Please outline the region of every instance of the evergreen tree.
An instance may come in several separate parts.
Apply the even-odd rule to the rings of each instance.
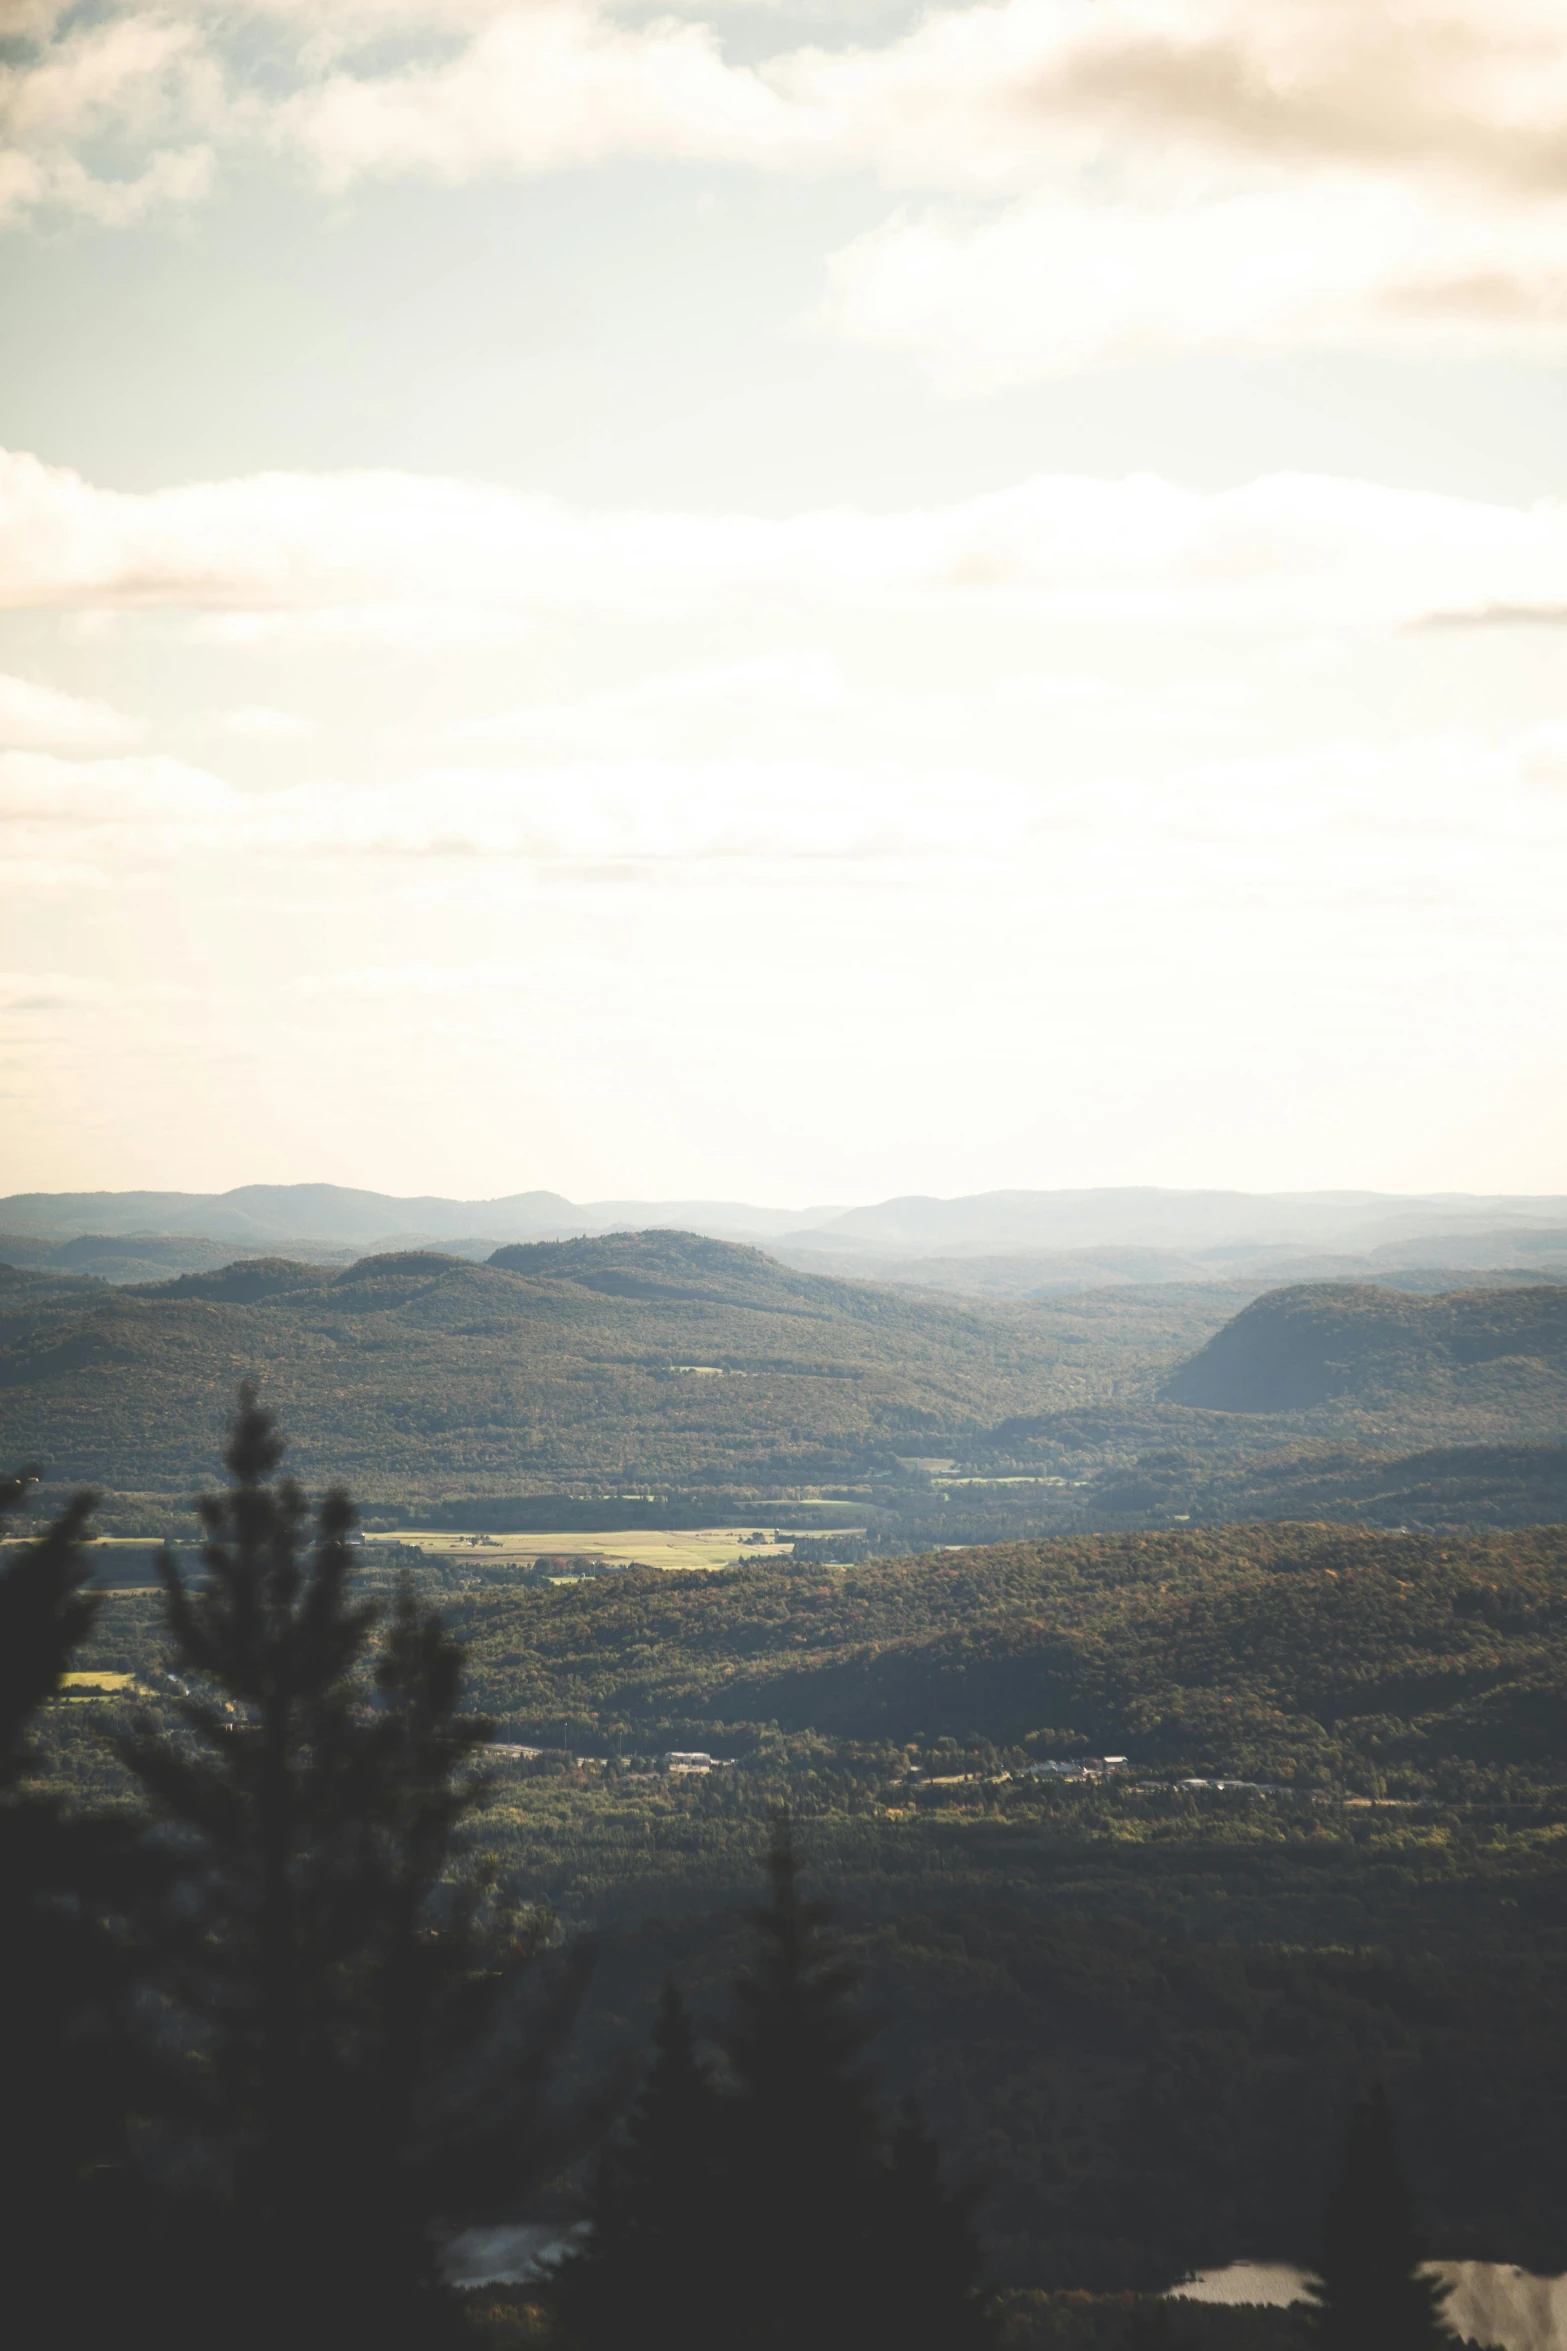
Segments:
[[[1144,2301],[1130,2313],[1118,2351],[1202,2351],[1201,2339],[1193,2324],[1190,2303],[1178,2309],[1176,2301],[1168,2297]]]
[[[939,2148],[912,2099],[899,2113],[884,2177],[878,2254],[880,2277],[877,2298],[881,2329],[900,2351],[979,2351],[992,2338],[988,2311],[977,2290],[982,2253],[973,2223],[974,2192],[948,2188],[942,2177]]]
[[[682,2351],[725,2351],[735,2337],[724,2295],[723,2263],[715,2258],[714,2223],[723,2180],[723,2108],[700,2056],[690,2016],[672,1983],[662,1993],[653,2033],[653,2054],[641,2092],[624,2130],[599,2159],[590,2205],[588,2241],[557,2269],[554,2298],[569,2342],[583,2351],[623,2351],[657,2329],[657,2339],[680,2345]]]
[[[1450,2289],[1420,2270],[1422,2252],[1399,2152],[1394,2118],[1384,2088],[1379,2084],[1352,2106],[1340,2166],[1323,2212],[1314,2296],[1317,2306],[1316,2331],[1325,2351],[1430,2351],[1456,2340],[1440,2314]]]
[[[906,2113],[890,2144],[865,2052],[875,2028],[857,2000],[858,1974],[828,1930],[829,1906],[800,1901],[789,1823],[779,1817],[770,1856],[771,1902],[752,1917],[760,1945],[753,1965],[735,1982],[728,2050],[734,2086],[720,2243],[735,2343],[764,2351],[856,2351],[882,2339],[954,2351],[987,2339],[986,2315],[973,2290],[978,2261],[964,2200],[943,2188],[934,2145],[916,2115]]]
[[[225,1456],[231,1491],[202,1501],[204,1580],[190,1583],[170,1553],[159,1560],[176,1662],[189,1681],[175,1737],[146,1730],[125,1744],[126,1758],[173,1835],[182,1866],[182,1903],[165,1921],[166,1984],[209,2083],[206,2170],[227,2192],[204,2233],[230,2266],[223,2295],[242,2336],[266,2345],[419,2344],[439,2339],[446,2321],[428,2222],[460,2188],[453,2162],[482,2146],[492,2168],[516,2156],[519,2121],[558,2036],[558,2015],[530,2053],[503,2012],[530,1934],[487,1937],[483,1886],[443,1889],[454,1834],[483,1789],[467,1765],[488,1726],[461,1714],[461,1652],[406,1590],[373,1657],[376,1610],[351,1598],[353,1506],[336,1491],[313,1513],[294,1484],[276,1477],[285,1447],[269,1416],[246,1389]]]
[[[727,2050],[736,2096],[730,2115],[729,2163],[717,2250],[737,2321],[734,2342],[761,2351],[795,2351],[807,2343],[826,2351],[863,2344],[873,2316],[882,2156],[881,2126],[865,2051],[873,2030],[856,2000],[857,1976],[828,1930],[828,1906],[800,1901],[789,1823],[778,1819],[769,1858],[771,1902],[751,1915],[759,1949],[734,1984]]]
[[[26,1547],[0,1574],[0,1790],[11,1793],[33,1760],[29,1739],[30,1722],[40,1705],[56,1691],[73,1655],[91,1629],[97,1602],[82,1589],[88,1570],[82,1543],[94,1502],[90,1494],[77,1495],[41,1538]],[[0,1483],[0,1523],[20,1508],[38,1473],[26,1470]]]
[[[88,1571],[82,1540],[93,1503],[83,1494],[0,1574],[0,2151],[0,2272],[9,2309],[33,2312],[31,2341],[40,2345],[84,2340],[101,2314],[92,2300],[95,2277],[124,2202],[123,2120],[136,2075],[122,2016],[133,1978],[133,1955],[114,1922],[143,1877],[132,1827],[70,1812],[33,1779],[32,1718],[56,1688],[92,1624],[96,1603],[82,1588]],[[21,1506],[32,1478],[26,1473],[0,1484],[0,1520]]]

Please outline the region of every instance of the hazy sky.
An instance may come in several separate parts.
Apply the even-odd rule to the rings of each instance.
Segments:
[[[1013,0],[921,10],[878,0],[626,7],[583,0],[0,0],[0,1190],[324,1179],[402,1191],[741,1196],[783,1203],[1089,1182],[1560,1191],[1567,1178],[1567,20],[1561,0]]]

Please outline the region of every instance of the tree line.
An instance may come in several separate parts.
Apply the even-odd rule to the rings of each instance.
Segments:
[[[823,1906],[801,1898],[786,1819],[774,1823],[767,1903],[751,1916],[751,1955],[733,1982],[727,2028],[702,2036],[672,1984],[660,2003],[651,2058],[629,2111],[613,2080],[564,2098],[559,2073],[593,1959],[472,1859],[464,1833],[484,1800],[487,1723],[464,1708],[462,1649],[408,1585],[385,1610],[355,1595],[352,1503],[336,1490],[315,1507],[282,1471],[283,1441],[267,1411],[246,1391],[226,1445],[227,1491],[203,1500],[200,1570],[161,1556],[169,1706],[115,1734],[140,1798],[134,1811],[69,1808],[37,1773],[33,1727],[92,1625],[82,1544],[91,1501],[83,1495],[0,1575],[0,2222],[6,2301],[42,2347],[94,2344],[151,2312],[170,2351],[223,2334],[246,2351],[370,2344],[427,2351],[473,2339],[438,2266],[442,2233],[469,2220],[515,2215],[538,2186],[591,2162],[583,2230],[545,2283],[551,2325],[565,2351],[615,2351],[647,2337],[701,2351],[979,2350],[994,2334],[972,2217],[979,2184],[954,2188],[918,2111],[885,2114],[867,2052],[873,2030]],[[1320,2336],[1331,2351],[1405,2351],[1442,2338],[1439,2300],[1423,2281],[1385,2098],[1376,2090],[1358,2105],[1323,2237]],[[21,1506],[26,1476],[0,1489],[0,1512]]]

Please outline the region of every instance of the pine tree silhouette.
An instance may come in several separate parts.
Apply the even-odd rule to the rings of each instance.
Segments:
[[[55,1689],[92,1622],[97,1603],[82,1589],[89,1567],[82,1546],[93,1498],[82,1494],[0,1574],[0,2222],[0,2268],[8,2310],[29,2313],[30,2340],[39,2346],[88,2340],[106,2311],[95,2295],[96,2262],[82,2262],[83,2245],[92,2244],[100,2262],[127,2197],[121,2123],[140,2076],[123,2020],[135,1973],[135,1954],[115,1923],[155,1871],[137,1852],[134,1824],[69,1812],[41,1786],[30,1784],[32,1717]],[[0,1484],[0,1519],[21,1506],[33,1477],[26,1473]]]
[[[1394,2118],[1384,2088],[1379,2084],[1355,2102],[1350,2114],[1341,2161],[1323,2213],[1314,2297],[1317,2305],[1316,2331],[1325,2351],[1429,2351],[1456,2341],[1440,2314],[1450,2288],[1420,2271],[1422,2252],[1398,2147]]]
[[[1174,2302],[1168,2297],[1142,2304],[1130,2314],[1118,2351],[1201,2351],[1200,2337],[1193,2327],[1189,2304],[1179,2312]]]
[[[430,2222],[482,2167],[500,2189],[580,1982],[525,2027],[504,2013],[510,1989],[538,1937],[524,1919],[489,1933],[484,1885],[442,1886],[455,1832],[483,1791],[468,1762],[489,1726],[461,1713],[461,1652],[406,1589],[372,1658],[377,1611],[351,1598],[353,1506],[333,1491],[313,1514],[296,1485],[276,1477],[285,1446],[270,1417],[246,1388],[225,1456],[231,1490],[202,1502],[204,1579],[190,1583],[170,1553],[159,1559],[176,1662],[190,1684],[173,1738],[148,1728],[124,1743],[125,1758],[173,1834],[182,1866],[183,1904],[164,1921],[165,1984],[210,2083],[206,2170],[228,2190],[204,2234],[228,2265],[225,2333],[266,2346],[421,2345],[442,2340],[451,2313],[436,2284]]]
[[[93,1507],[92,1495],[77,1495],[42,1537],[27,1547],[0,1575],[0,1789],[11,1790],[30,1766],[29,1726],[38,1706],[56,1690],[74,1652],[90,1630],[98,1604],[82,1589],[88,1570],[82,1543]],[[0,1522],[20,1508],[38,1472],[26,1470],[0,1483]]]
[[[753,2351],[854,2351],[883,2340],[955,2351],[987,2340],[988,2319],[973,2291],[977,2260],[964,2200],[942,2187],[934,2145],[916,2115],[906,2114],[890,2145],[865,2052],[875,2028],[858,2001],[858,1975],[829,1929],[830,1906],[800,1901],[789,1822],[778,1816],[769,1859],[771,1901],[752,1916],[760,1949],[734,1987],[728,2051],[734,2088],[717,2246],[734,2345]]]
[[[792,2351],[807,2343],[832,2351],[865,2342],[876,2302],[881,2134],[872,2078],[864,2056],[873,2028],[856,2001],[857,1976],[828,1930],[829,1906],[800,1901],[789,1823],[779,1816],[769,1853],[770,1902],[750,1919],[760,1944],[754,1960],[734,1983],[727,2051],[737,2096],[730,2117],[728,2178],[717,2254],[726,2272],[726,2295],[737,2317],[735,2342],[762,2351]]]
[[[568,2341],[582,2351],[617,2351],[648,2336],[655,2313],[659,2338],[689,2351],[728,2351],[734,2323],[723,2296],[723,2263],[715,2258],[715,2213],[723,2178],[723,2110],[708,2070],[700,2058],[691,2019],[673,1984],[662,1993],[653,2033],[653,2057],[625,2130],[600,2159],[590,2204],[588,2242],[557,2269],[554,2298]]]
[[[992,2337],[987,2311],[976,2293],[982,2255],[972,2217],[975,2194],[950,2189],[942,2179],[939,2148],[912,2099],[903,2106],[892,2140],[884,2181],[877,2258],[881,2275],[877,2303],[886,2338],[904,2351],[979,2351]]]

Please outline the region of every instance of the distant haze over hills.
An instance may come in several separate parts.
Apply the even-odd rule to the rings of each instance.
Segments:
[[[1140,1187],[1062,1191],[1002,1191],[949,1200],[912,1196],[843,1212],[814,1232],[794,1234],[795,1242],[915,1256],[1116,1247],[1194,1249],[1272,1245],[1363,1247],[1484,1223],[1504,1227],[1567,1225],[1567,1197],[1404,1196],[1359,1192],[1253,1194],[1231,1191],[1182,1191]]]
[[[254,1376],[291,1433],[296,1464],[310,1477],[346,1476],[365,1492],[505,1493],[632,1486],[638,1511],[650,1484],[791,1486],[946,1447],[951,1434],[1087,1399],[1094,1381],[1041,1310],[874,1288],[786,1270],[755,1249],[690,1234],[660,1232],[501,1248],[487,1265],[430,1250],[372,1254],[343,1269],[273,1257],[131,1290],[18,1271],[0,1278],[0,1459],[47,1460],[54,1475],[135,1492],[187,1490],[201,1479],[240,1375]]]
[[[407,1237],[446,1240],[483,1236],[499,1241],[547,1239],[652,1224],[766,1238],[841,1215],[835,1208],[782,1211],[725,1203],[603,1202],[580,1206],[551,1191],[537,1190],[490,1200],[462,1201],[428,1196],[400,1197],[324,1184],[247,1185],[219,1194],[162,1192],[31,1193],[0,1199],[0,1231],[68,1238],[79,1235],[199,1235],[271,1244],[284,1240],[309,1240],[336,1246]]]
[[[660,1230],[499,1244],[487,1263],[437,1248],[367,1252],[348,1266],[259,1251],[117,1288],[58,1268],[0,1269],[0,1460],[45,1460],[53,1479],[108,1489],[126,1532],[161,1531],[155,1497],[185,1496],[200,1479],[240,1375],[254,1376],[289,1429],[305,1476],[344,1475],[374,1508],[515,1529],[776,1522],[778,1515],[904,1550],[1109,1524],[1208,1523],[1248,1516],[1504,1525],[1561,1517],[1567,1484],[1567,1280],[1432,1273],[1388,1283],[1297,1283],[1256,1297],[1252,1280],[1105,1286],[1020,1300],[825,1277],[714,1236]]]
[[[1004,1296],[1119,1284],[1234,1278],[1328,1278],[1366,1271],[1386,1280],[1411,1267],[1514,1268],[1567,1274],[1567,1196],[1397,1195],[1360,1191],[1261,1194],[1145,1187],[998,1191],[951,1199],[909,1195],[866,1206],[777,1209],[735,1202],[613,1200],[578,1204],[548,1189],[477,1201],[397,1196],[322,1184],[244,1186],[219,1194],[167,1192],[30,1193],[0,1199],[0,1260],[132,1280],[209,1267],[247,1252],[337,1253],[434,1243],[479,1257],[496,1247],[632,1229],[673,1228],[758,1244],[797,1268]]]

